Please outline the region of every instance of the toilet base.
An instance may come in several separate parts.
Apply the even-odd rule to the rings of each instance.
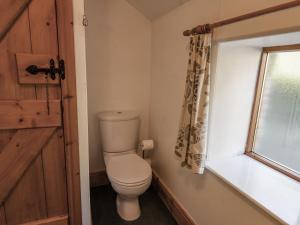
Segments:
[[[117,209],[119,216],[123,219],[127,221],[131,221],[135,220],[139,218],[141,213],[140,208],[138,197],[130,197],[130,198],[122,196],[118,194],[116,199]]]

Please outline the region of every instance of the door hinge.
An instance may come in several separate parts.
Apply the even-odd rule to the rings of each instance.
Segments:
[[[88,19],[86,15],[84,14],[83,16],[82,25],[86,27],[88,26]]]

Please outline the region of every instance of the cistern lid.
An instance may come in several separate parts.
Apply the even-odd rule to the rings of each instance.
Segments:
[[[139,113],[136,111],[104,111],[99,113],[98,116],[99,119],[105,121],[119,121],[128,120],[137,119],[139,117]]]

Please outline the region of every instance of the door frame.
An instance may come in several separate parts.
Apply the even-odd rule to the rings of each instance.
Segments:
[[[80,178],[79,150],[78,135],[77,103],[76,86],[75,55],[73,20],[73,0],[56,0],[57,16],[58,41],[59,45],[59,57],[65,60],[66,79],[61,82],[62,95],[63,115],[64,136],[65,144],[66,163],[67,181],[68,196],[69,218],[69,225],[82,225],[81,197]]]

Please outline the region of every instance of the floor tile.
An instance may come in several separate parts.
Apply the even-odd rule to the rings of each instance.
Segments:
[[[168,210],[152,188],[150,188],[140,197],[141,213],[141,217],[134,221],[130,222],[125,221],[120,218],[117,212],[115,203],[116,199],[116,194],[110,185],[98,187],[91,189],[91,199],[92,211],[93,225],[178,225],[175,221]]]

